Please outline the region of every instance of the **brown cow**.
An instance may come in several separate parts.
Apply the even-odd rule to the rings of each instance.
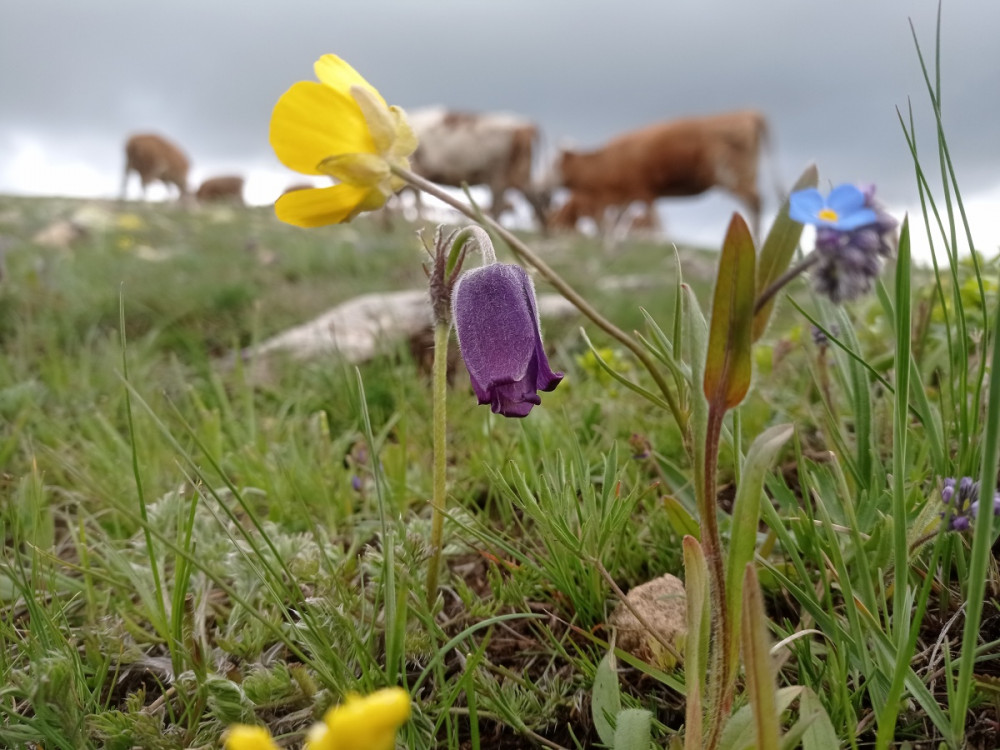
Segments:
[[[179,147],[161,136],[154,134],[138,134],[130,137],[125,145],[126,161],[122,184],[121,197],[123,201],[126,196],[130,172],[134,171],[140,176],[144,200],[148,184],[155,181],[161,181],[166,186],[175,185],[179,191],[179,198],[184,199],[187,194],[187,183],[189,167],[189,160]]]
[[[641,234],[656,235],[663,229],[653,203],[644,203],[638,202],[623,206],[610,206],[597,203],[592,194],[578,193],[571,193],[566,201],[551,216],[550,227],[556,230],[575,230],[580,219],[591,218],[597,227],[599,234],[611,229],[622,229],[627,234]]]
[[[244,205],[243,194],[244,178],[240,176],[224,176],[205,179],[196,192],[196,199],[201,203],[218,202],[231,202],[240,205]]]
[[[550,220],[550,228],[556,231],[571,231],[576,229],[579,220],[589,218],[594,222],[598,235],[602,240],[606,250],[611,251],[618,243],[626,238],[651,240],[662,236],[662,226],[654,204],[638,202],[623,206],[607,206],[597,204],[584,193],[571,193],[567,201],[555,211]]]
[[[563,151],[556,166],[556,180],[593,206],[627,206],[635,200],[650,203],[659,197],[693,196],[718,186],[730,192],[747,206],[755,234],[759,229],[761,201],[757,186],[758,161],[761,148],[767,137],[767,123],[762,114],[754,111],[739,111],[712,116],[684,119],[656,124],[616,137],[601,148],[590,152]]]

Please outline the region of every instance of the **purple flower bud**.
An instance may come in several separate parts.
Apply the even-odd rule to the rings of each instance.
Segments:
[[[352,487],[356,492],[360,492],[362,488],[362,481],[358,475],[352,475],[351,482]]]
[[[946,479],[943,487],[941,491],[941,498],[944,504],[949,504],[955,492],[955,484],[953,479]]]
[[[994,494],[993,503],[993,510],[994,516],[1000,516],[1000,493]],[[972,517],[977,518],[978,516],[980,502],[978,499],[970,504],[970,510]]]
[[[966,531],[970,526],[970,521],[969,516],[956,516],[952,518],[950,526],[952,530],[959,531]]]
[[[970,497],[975,487],[975,481],[970,477],[966,476],[961,478],[958,486],[958,490],[960,494],[966,497]]]
[[[469,372],[472,385],[480,404],[490,404],[493,412],[510,417],[525,417],[541,400],[536,391],[552,391],[564,376],[551,370],[543,347],[533,285],[525,270],[517,265],[493,263],[482,267],[466,271],[458,280],[453,290],[453,315],[462,356]]]

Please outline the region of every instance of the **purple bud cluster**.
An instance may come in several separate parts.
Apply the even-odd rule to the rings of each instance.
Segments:
[[[871,223],[849,230],[828,226],[816,226],[816,251],[820,257],[813,274],[814,289],[837,303],[855,298],[870,291],[874,281],[881,271],[883,259],[893,256],[897,243],[896,232],[897,222],[874,199],[875,187],[870,185],[860,189],[864,196],[864,207],[874,212],[875,220]]]
[[[970,527],[972,519],[978,517],[980,505],[980,483],[967,476],[959,480],[949,477],[944,479],[941,491],[941,499],[944,504],[951,507],[941,513],[941,517],[949,519],[949,529],[957,531],[965,531]],[[995,491],[993,495],[992,509],[994,516],[1000,516],[1000,492]]]

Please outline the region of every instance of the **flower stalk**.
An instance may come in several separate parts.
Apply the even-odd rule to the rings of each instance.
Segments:
[[[427,603],[432,609],[437,596],[443,537],[443,528],[446,506],[447,484],[446,480],[447,454],[447,374],[448,352],[451,323],[436,322],[434,332],[434,348],[432,378],[433,442],[432,515],[430,541],[431,551],[427,574]]]
[[[406,169],[393,165],[391,169],[393,173],[419,190],[437,198],[471,219],[486,225],[505,241],[520,260],[530,265],[565,298],[601,329],[628,348],[645,367],[661,391],[672,415],[684,435],[688,431],[688,414],[680,406],[659,368],[642,345],[603,316],[522,241],[492,218],[478,213],[468,205],[454,198],[435,184]]]
[[[812,251],[799,263],[787,270],[762,292],[755,302],[753,311],[755,315],[776,296],[779,291],[798,276],[806,271],[821,259],[816,251]]]
[[[431,551],[427,574],[427,605],[432,609],[437,596],[443,541],[443,529],[447,498],[447,379],[448,351],[452,321],[451,314],[451,293],[463,263],[466,243],[474,238],[481,246],[488,237],[479,227],[468,227],[445,236],[439,231],[436,236],[429,276],[429,287],[434,323],[434,354],[432,370],[432,511],[430,545]]]

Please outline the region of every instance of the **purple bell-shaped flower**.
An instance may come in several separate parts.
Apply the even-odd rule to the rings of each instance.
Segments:
[[[453,291],[452,310],[461,353],[470,375],[472,385],[480,404],[490,404],[493,412],[509,417],[524,417],[541,401],[537,391],[552,391],[565,376],[551,370],[543,346],[533,283],[523,268],[510,264],[490,263],[482,267],[466,271],[459,278]]]

